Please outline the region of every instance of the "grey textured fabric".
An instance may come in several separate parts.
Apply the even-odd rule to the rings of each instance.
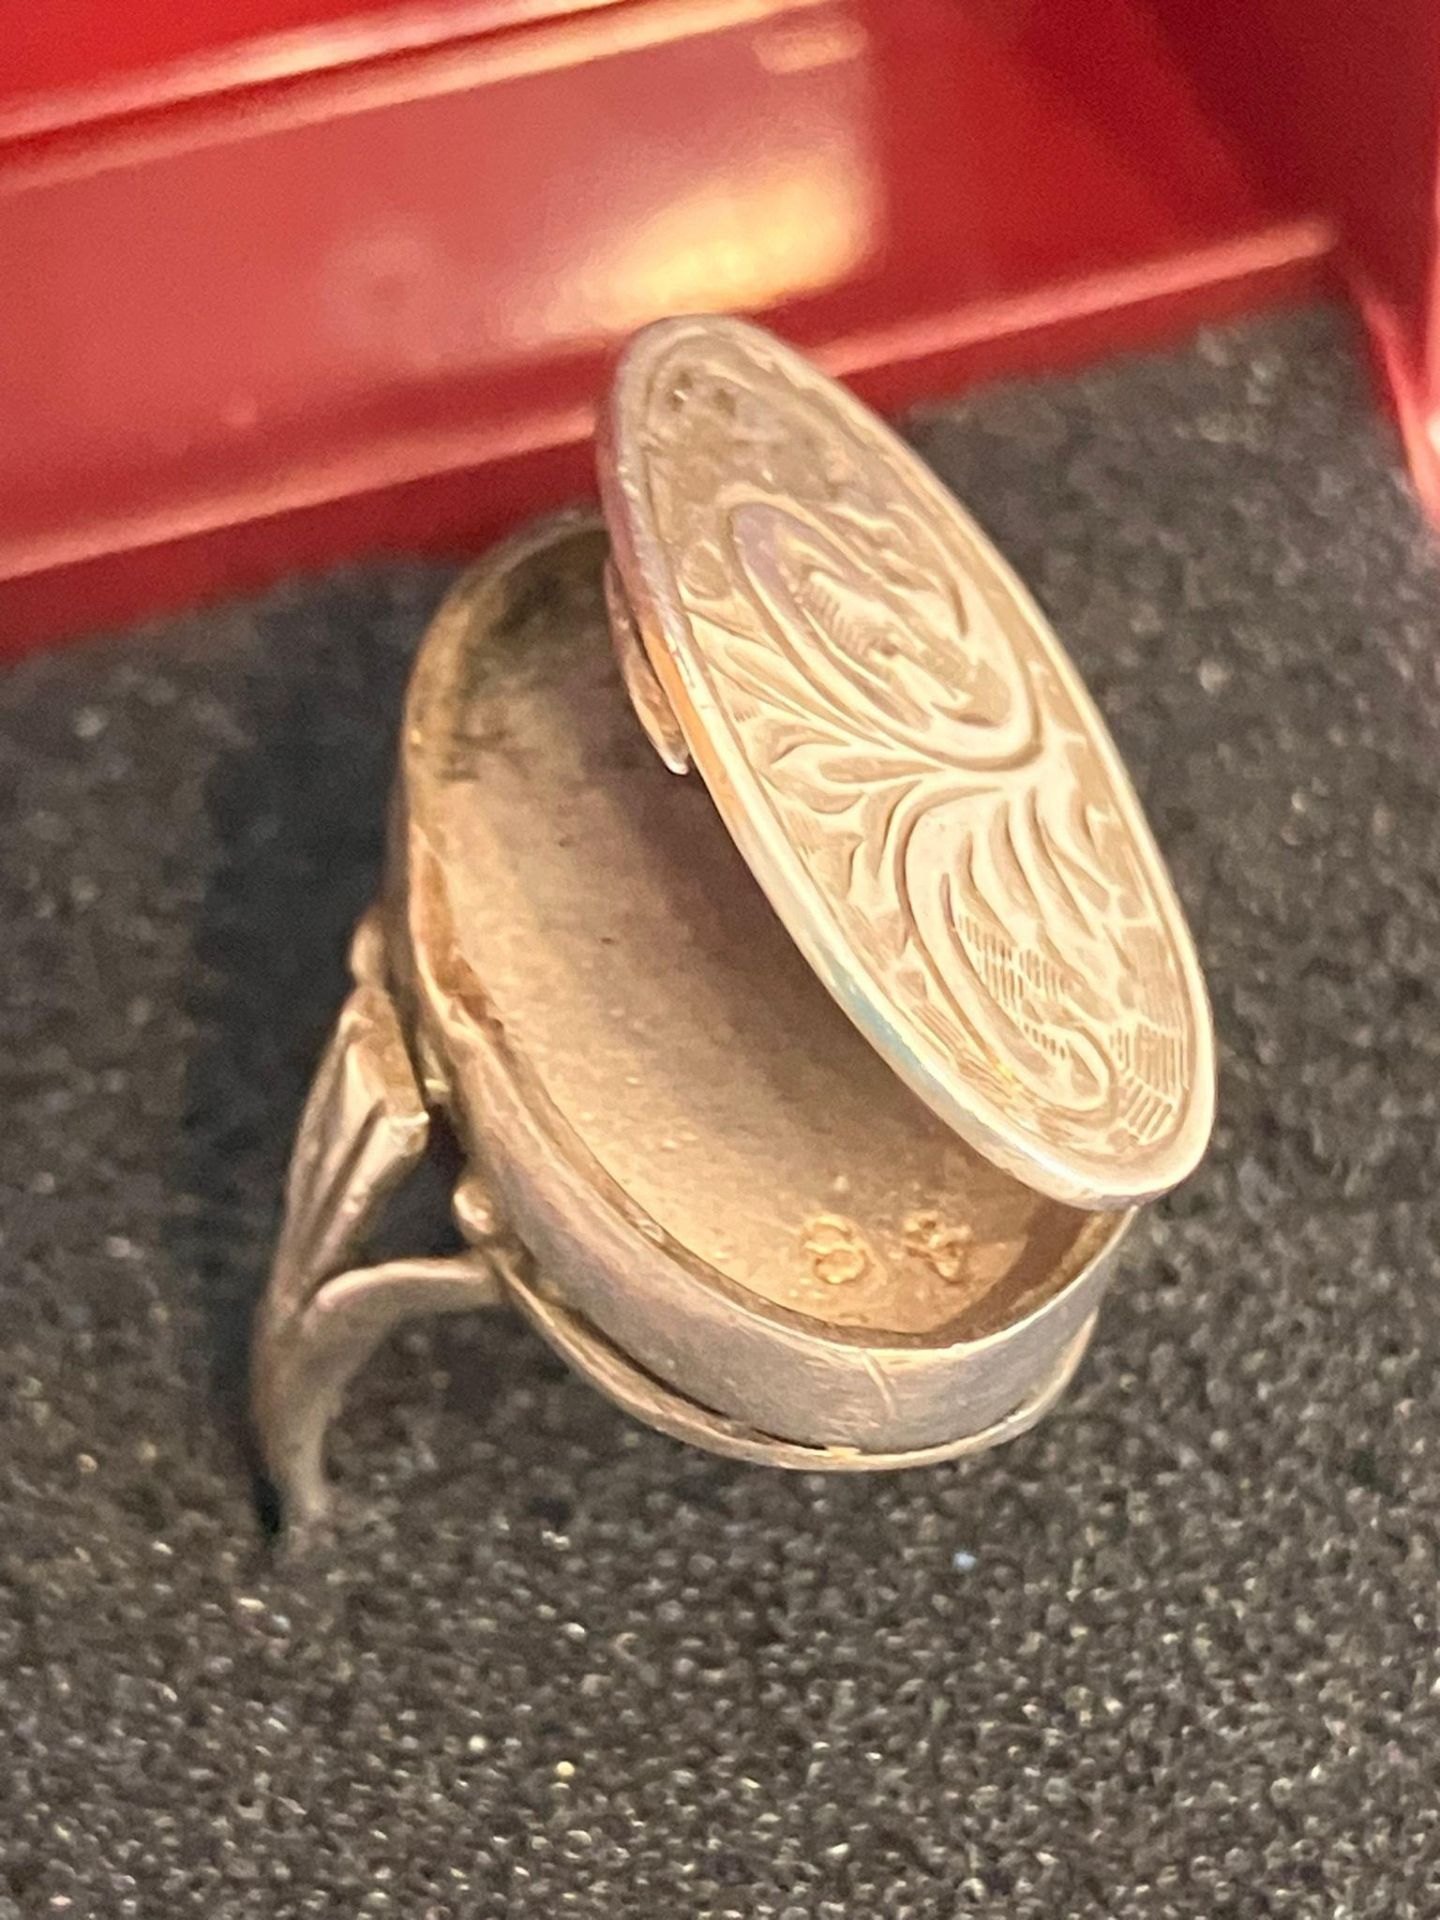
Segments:
[[[874,1918],[1440,1915],[1436,1155],[1440,1073],[1440,567],[1338,322],[1310,313],[1220,331],[1175,354],[990,393],[917,419],[918,444],[975,508],[1047,602],[1112,720],[1187,900],[1212,983],[1223,1050],[1222,1118],[1208,1168],[1139,1232],[1075,1392],[1044,1428],[996,1456],[886,1481],[783,1477],[704,1458],[630,1426],[515,1326],[482,1319],[414,1330],[370,1367],[336,1436],[353,1517],[333,1545],[300,1566],[277,1558],[256,1510],[239,1421],[245,1319],[266,1265],[285,1150],[308,1072],[341,990],[345,931],[373,885],[399,690],[442,573],[398,566],[291,585],[259,601],[31,662],[0,681],[4,992],[0,1566],[0,1917],[599,1916]]]

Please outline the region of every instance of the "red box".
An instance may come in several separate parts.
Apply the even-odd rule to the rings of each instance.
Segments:
[[[355,14],[329,0],[233,0],[181,10],[75,0],[62,10],[16,10],[0,32],[0,241],[7,320],[0,397],[6,512],[0,534],[0,635],[10,650],[337,559],[382,551],[464,551],[542,505],[587,489],[591,407],[616,339],[656,313],[717,308],[759,313],[884,405],[1173,336],[1196,322],[1311,292],[1335,271],[1360,301],[1384,352],[1420,485],[1435,504],[1434,212],[1440,11],[1424,4],[1199,0],[449,0]]]

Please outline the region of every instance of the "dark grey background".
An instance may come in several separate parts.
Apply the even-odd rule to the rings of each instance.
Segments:
[[[519,1329],[478,1320],[412,1332],[366,1373],[337,1439],[355,1519],[312,1563],[278,1563],[256,1514],[238,1420],[246,1315],[263,1275],[289,1130],[342,979],[344,933],[374,882],[391,739],[407,662],[443,574],[401,566],[292,585],[258,602],[33,662],[0,681],[5,1022],[0,1273],[0,1916],[731,1916],[1326,1916],[1440,1914],[1437,1695],[1436,1113],[1440,1055],[1440,567],[1339,323],[1307,314],[1211,335],[1175,355],[988,394],[917,421],[919,444],[990,525],[1053,611],[1112,720],[1188,903],[1213,987],[1223,1054],[1222,1117],[1209,1166],[1139,1233],[1075,1393],[1043,1429],[994,1457],[886,1481],[789,1478],[703,1458],[628,1425]]]

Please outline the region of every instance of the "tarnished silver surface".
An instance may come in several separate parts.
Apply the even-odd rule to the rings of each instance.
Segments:
[[[1211,1132],[1215,1076],[1209,1010],[1190,936],[1150,833],[1101,719],[1033,599],[979,529],[910,449],[852,397],[781,342],[742,321],[712,319],[666,321],[643,331],[626,351],[612,392],[600,465],[602,493],[630,614],[679,737],[790,933],[845,1009],[905,1080],[972,1144],[1037,1189],[1084,1206],[1115,1207],[1154,1197],[1193,1169]]]
[[[562,516],[508,542],[452,592],[422,646],[406,707],[389,874],[353,951],[355,984],[301,1124],[275,1272],[256,1324],[255,1413],[267,1460],[293,1516],[324,1510],[323,1433],[350,1376],[399,1317],[510,1303],[593,1385],[660,1430],[728,1455],[799,1468],[879,1469],[952,1457],[1023,1431],[1063,1389],[1087,1341],[1129,1210],[1091,1211],[1099,1167],[1099,1066],[1116,1134],[1146,1073],[1178,1091],[1189,1127],[1208,1096],[1203,996],[1173,900],[1110,746],[1051,638],[1011,634],[1008,666],[940,625],[943,603],[983,634],[972,576],[955,577],[953,530],[908,474],[896,483],[897,547],[927,540],[940,556],[927,592],[913,551],[896,589],[885,569],[872,479],[870,574],[815,510],[781,527],[773,496],[752,524],[758,466],[680,476],[727,514],[731,583],[658,629],[632,502],[612,573],[604,524],[585,514]],[[984,1076],[973,1064],[990,1032],[987,1084],[1005,1093],[1003,1152],[985,1129],[960,1129],[895,1057],[904,1018],[937,1041],[948,1029],[910,1013],[870,1032],[874,977],[821,963],[796,917],[836,904],[829,845],[853,798],[833,741],[792,740],[753,690],[691,698],[749,609],[745,679],[808,730],[815,724],[797,686],[756,654],[795,658],[834,697],[948,766],[973,730],[1000,729],[1006,780],[909,801],[916,836],[932,816],[952,866],[941,890],[957,929],[964,876],[1010,917],[1011,967],[984,976],[1001,1001],[1017,966],[1030,984],[1012,1001],[975,1019],[949,1062],[970,1100]],[[450,1259],[366,1262],[366,1243],[387,1197],[426,1153],[434,1115],[458,1141],[466,1168],[453,1209],[470,1251]],[[965,838],[1012,809],[1033,826],[1049,805],[1087,838],[1019,907],[981,886]],[[897,883],[889,805],[858,803],[853,891],[867,912]],[[651,398],[675,346],[707,328],[714,364],[767,350],[751,328],[684,322],[639,352]],[[786,895],[755,848],[745,809],[762,801],[800,894]],[[780,397],[768,428],[772,477],[815,432]],[[1180,1000],[1168,1008],[1188,1039],[1146,1052],[1168,981]],[[798,753],[810,769],[779,826],[776,772]],[[678,521],[653,550],[678,566],[690,550]],[[836,610],[878,594],[895,615],[878,642],[874,610]],[[643,457],[661,473],[680,457],[657,430]],[[1076,1178],[1034,1178],[1039,1146]],[[987,612],[1006,633],[1017,617],[1007,600]],[[1059,1035],[1041,1044],[1037,995]],[[679,390],[713,410],[694,372]]]

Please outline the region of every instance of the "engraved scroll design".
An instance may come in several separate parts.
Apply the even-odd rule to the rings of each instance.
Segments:
[[[717,448],[714,491],[695,488],[697,416],[707,383],[685,394],[686,458],[652,464],[653,503],[677,557],[677,584],[728,719],[802,862],[836,908],[843,932],[874,978],[993,1101],[1051,1146],[1090,1153],[1140,1153],[1169,1139],[1183,1118],[1195,1042],[1184,984],[1159,904],[1089,727],[1018,610],[961,578],[903,472],[826,419],[811,424],[791,387],[783,453],[753,396],[728,368],[713,380],[724,417],[702,436]],[[757,434],[746,458],[747,419]]]

